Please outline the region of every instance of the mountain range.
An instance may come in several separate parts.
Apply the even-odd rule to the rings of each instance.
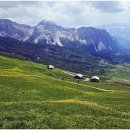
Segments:
[[[51,21],[41,20],[43,21],[39,22],[36,26],[31,26],[14,22],[8,19],[0,19],[0,37],[8,37],[13,38],[17,40],[19,40],[23,42],[27,42],[37,44],[45,44],[56,45],[64,47],[75,48],[80,48],[84,49],[88,52],[94,52],[111,51],[115,51],[117,48],[117,40],[109,34],[106,30],[102,29],[97,29],[93,27],[89,27],[71,28],[67,28],[60,26],[55,23]]]

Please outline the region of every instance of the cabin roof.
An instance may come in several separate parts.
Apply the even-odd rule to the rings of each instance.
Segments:
[[[54,66],[52,65],[48,65],[49,68],[54,68]]]
[[[81,78],[84,76],[81,74],[77,74],[75,75]]]
[[[91,76],[93,77],[90,79],[95,79],[99,80],[99,77],[97,76]]]

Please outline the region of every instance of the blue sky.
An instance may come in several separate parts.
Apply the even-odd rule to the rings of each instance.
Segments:
[[[6,18],[10,19],[19,23],[30,24],[28,25],[33,25],[33,26],[39,23],[42,19],[49,20],[53,21],[58,24],[67,27],[72,27],[89,26],[93,26],[105,24],[118,23],[130,23],[130,1],[126,0],[121,0],[123,1],[65,1],[22,1],[0,1],[0,17],[1,19]]]

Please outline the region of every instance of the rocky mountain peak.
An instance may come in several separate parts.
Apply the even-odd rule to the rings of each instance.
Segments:
[[[37,24],[40,25],[53,25],[57,26],[57,24],[55,22],[47,20],[42,20]]]

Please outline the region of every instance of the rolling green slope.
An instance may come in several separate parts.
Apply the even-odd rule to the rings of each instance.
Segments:
[[[0,128],[130,128],[130,92],[129,83],[127,85],[123,83],[125,82],[120,83],[111,81],[112,82],[101,81],[101,83],[94,83],[82,81],[78,85],[70,73],[56,68],[54,70],[50,71],[47,70],[46,66],[27,61],[23,61],[3,56],[0,56]],[[66,77],[62,82],[61,77]]]

